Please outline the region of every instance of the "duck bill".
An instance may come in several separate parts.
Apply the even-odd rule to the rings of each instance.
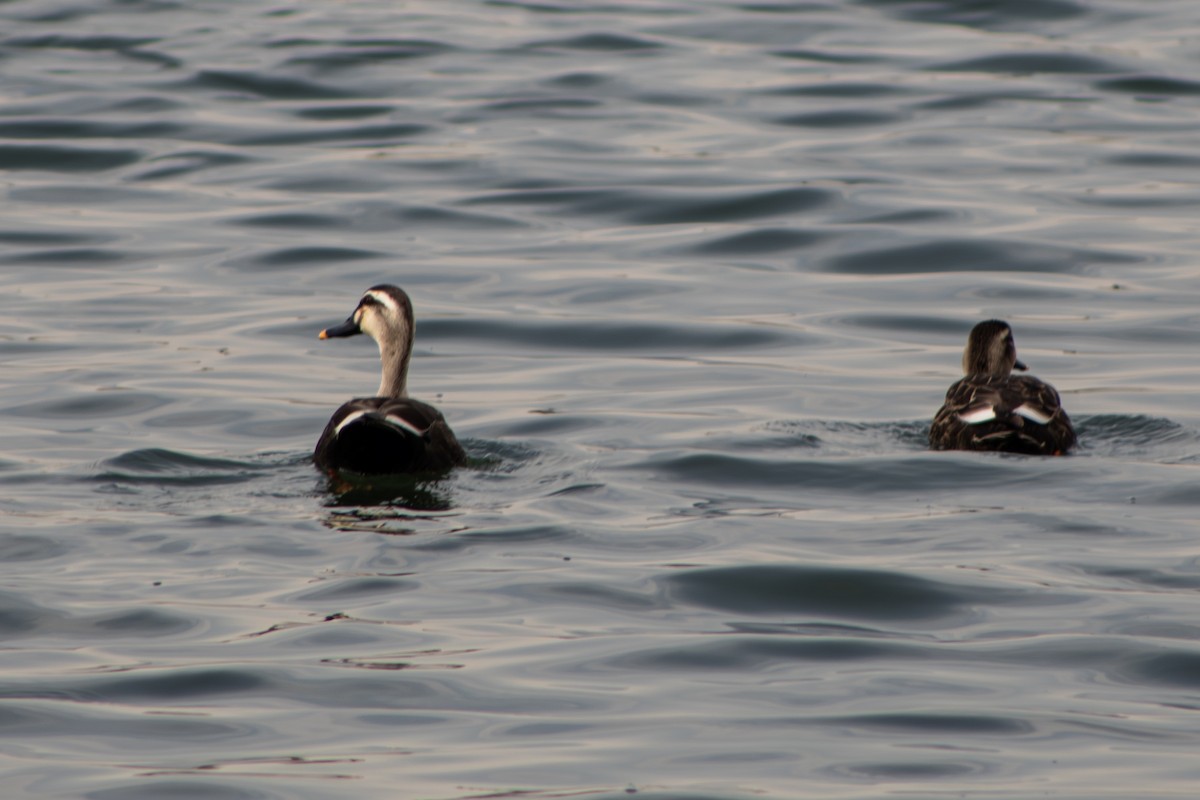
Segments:
[[[353,316],[340,325],[330,327],[323,330],[319,333],[319,339],[326,339],[352,336],[362,333],[361,329]]]
[[[1024,363],[1018,360],[1013,363],[1013,368],[1020,371],[1028,371],[1028,367]]]

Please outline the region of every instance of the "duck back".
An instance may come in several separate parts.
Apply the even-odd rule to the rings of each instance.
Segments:
[[[354,399],[342,405],[330,419],[315,448],[313,461],[325,471],[348,471],[367,474],[389,474],[447,470],[466,462],[465,452],[439,411],[431,405],[413,399],[376,397]]]
[[[934,417],[929,436],[931,448],[942,450],[974,450],[1010,452],[1032,455],[1058,455],[1067,453],[1076,443],[1076,436],[1056,389],[1033,376],[1008,376],[968,375],[952,385],[947,392],[944,404]]]

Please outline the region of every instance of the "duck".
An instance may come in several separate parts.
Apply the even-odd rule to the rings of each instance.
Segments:
[[[970,332],[963,357],[964,376],[949,387],[942,406],[935,415],[929,434],[930,448],[937,450],[997,451],[1033,455],[1065,455],[1077,444],[1077,437],[1057,391],[1053,386],[1033,376],[1011,374],[1014,369],[1024,372],[1029,368],[1018,359],[1011,326],[1004,321],[993,319],[978,323]]]
[[[333,414],[316,444],[313,459],[317,467],[330,474],[344,471],[373,475],[447,471],[466,462],[465,452],[440,411],[433,406],[407,396],[407,379],[414,338],[414,318],[411,300],[404,290],[392,284],[379,284],[366,289],[351,315],[342,324],[326,328],[317,337],[322,340],[366,334],[376,342],[380,352],[382,376],[376,396],[351,399],[340,406]]]

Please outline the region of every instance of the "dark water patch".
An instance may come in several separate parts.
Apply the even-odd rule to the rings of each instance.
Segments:
[[[469,204],[533,205],[552,206],[560,213],[589,216],[598,215],[614,216],[632,224],[659,225],[713,222],[733,222],[800,212],[822,207],[835,201],[837,194],[825,189],[803,187],[745,193],[737,193],[727,190],[702,192],[698,190],[686,195],[656,195],[645,191],[534,189],[475,197],[462,202]]]
[[[904,115],[898,112],[882,111],[874,109],[847,109],[811,112],[774,118],[773,122],[783,125],[813,128],[830,128],[876,126],[883,126],[897,123],[903,119]]]
[[[613,83],[612,77],[602,73],[587,71],[573,71],[567,73],[552,76],[542,81],[543,85],[550,87],[583,90],[593,90]]]
[[[651,225],[712,222],[731,222],[807,211],[824,206],[834,201],[835,194],[829,190],[804,187],[738,194],[724,193],[720,196],[708,198],[643,196],[632,198],[632,209],[627,212],[627,219],[635,224]]]
[[[530,601],[561,607],[573,605],[596,611],[603,609],[626,612],[644,612],[663,608],[662,604],[654,598],[641,593],[593,583],[580,582],[549,584],[515,585],[502,589],[503,593]]]
[[[949,714],[925,712],[921,713],[892,713],[851,715],[813,719],[814,723],[844,729],[894,731],[923,735],[956,735],[1021,736],[1035,732],[1036,728],[1030,721],[1015,717],[978,714]]]
[[[163,88],[188,89],[218,92],[228,92],[244,95],[249,98],[261,98],[277,100],[317,100],[353,98],[356,94],[349,90],[301,78],[272,75],[262,72],[226,70],[200,70],[188,79],[168,84]]]
[[[168,206],[183,204],[183,200],[176,192],[145,189],[133,189],[126,186],[96,186],[76,184],[56,184],[35,186],[12,190],[8,197],[26,202],[73,207],[90,206],[107,206],[126,209],[133,208],[138,210],[153,209],[159,212]]]
[[[453,117],[453,122],[460,124],[500,117],[511,114],[522,118],[527,117],[542,119],[582,119],[588,116],[578,112],[586,112],[602,107],[605,101],[590,98],[572,97],[524,97],[492,101],[477,105]]]
[[[326,246],[305,246],[275,249],[249,258],[238,259],[228,263],[237,267],[280,269],[291,267],[322,263],[333,263],[364,260],[385,257],[384,253],[357,248]]]
[[[7,47],[29,48],[67,49],[89,51],[123,51],[140,47],[161,41],[161,37],[128,37],[116,35],[90,34],[45,34],[30,36],[16,36],[5,39],[3,43]]]
[[[830,234],[784,228],[768,228],[715,238],[687,249],[697,254],[717,256],[758,255],[782,252],[805,248],[828,239]]]
[[[240,165],[254,160],[245,155],[223,151],[184,151],[157,156],[146,161],[147,167],[128,177],[132,181],[142,181],[161,180],[183,176],[210,169]]]
[[[791,663],[813,662],[817,663],[840,662],[896,663],[929,657],[924,649],[896,641],[802,637],[726,635],[709,637],[697,644],[654,646],[611,657],[604,661],[604,667],[638,672],[642,671],[680,673],[717,670],[744,673],[759,672]]]
[[[453,508],[453,496],[450,484],[436,476],[426,475],[367,475],[341,472],[322,481],[326,495],[325,507],[357,509],[349,512],[336,512],[327,518],[326,524],[340,530],[370,531],[395,535],[402,535],[416,532],[413,523],[420,515],[448,511]],[[365,509],[386,509],[383,513]]]
[[[233,785],[230,781],[217,778],[209,772],[202,779],[191,781],[181,779],[169,780],[139,778],[136,782],[109,788],[92,790],[81,796],[86,800],[162,800],[166,798],[181,800],[284,800],[288,794],[259,788],[248,788],[243,785]],[[197,769],[211,770],[213,765],[203,765]]]
[[[746,566],[697,569],[667,576],[662,582],[668,595],[677,601],[737,614],[793,615],[802,614],[837,620],[910,621],[932,621],[959,614],[964,608],[987,604],[1003,604],[1014,596],[1012,592],[940,582],[891,571],[780,565],[750,565]]]
[[[18,246],[38,247],[76,245],[114,241],[120,237],[112,233],[104,232],[69,230],[27,230],[5,229],[0,231],[0,243]]]
[[[114,264],[128,264],[146,259],[148,256],[110,248],[56,248],[7,254],[0,257],[0,263],[13,264],[26,264],[44,266],[93,266],[102,267]]]
[[[1105,157],[1102,162],[1114,166],[1141,168],[1188,169],[1195,169],[1200,166],[1200,155],[1182,152],[1154,151],[1141,151],[1124,153]]]
[[[1128,76],[1098,81],[1093,85],[1099,90],[1137,95],[1159,97],[1186,97],[1200,94],[1200,81],[1162,76],[1143,75],[1141,76]]]
[[[296,117],[320,121],[334,121],[369,118],[389,114],[396,110],[396,106],[380,104],[354,104],[311,106],[297,109],[292,112]]]
[[[780,15],[770,19],[742,14],[708,14],[695,16],[682,22],[672,23],[656,28],[656,32],[679,39],[698,40],[702,42],[732,43],[757,47],[785,45],[818,37],[818,33],[835,29],[837,24],[817,20],[811,17],[785,16]]]
[[[1200,506],[1200,480],[1195,481],[1181,481],[1169,487],[1154,487],[1140,492],[1131,499],[1138,502],[1144,501],[1150,504],[1190,507]]]
[[[412,207],[399,210],[395,214],[395,218],[399,223],[423,227],[435,227],[458,228],[465,230],[518,228],[527,227],[525,223],[501,216],[467,213],[450,209],[428,206],[430,207]]]
[[[336,128],[317,128],[274,131],[235,138],[233,143],[242,146],[269,146],[353,142],[360,146],[383,146],[429,132],[431,128],[425,125],[406,123],[360,125]]]
[[[0,711],[0,737],[11,739],[34,737],[62,737],[66,735],[104,740],[109,738],[137,740],[139,747],[145,747],[152,742],[205,739],[224,739],[245,734],[246,726],[190,717],[158,715],[132,717],[74,706],[66,710],[48,709],[43,705],[24,705],[10,700]]]
[[[829,271],[854,275],[893,275],[913,273],[962,272],[1038,272],[1087,274],[1096,265],[1116,265],[1137,263],[1140,259],[1134,255],[1111,251],[1101,251],[1033,243],[978,239],[944,239],[916,244],[899,245],[835,257],[828,262],[826,267]]]
[[[1004,92],[976,92],[937,98],[917,104],[913,108],[935,111],[947,112],[968,111],[1017,103],[1048,103],[1057,106],[1074,103],[1084,104],[1090,101],[1087,97],[1069,97],[1048,93],[1002,91]]]
[[[152,114],[176,111],[188,108],[187,104],[173,98],[161,95],[138,95],[113,98],[109,103],[98,110],[104,112]]]
[[[354,194],[391,191],[395,191],[396,185],[395,180],[386,180],[371,176],[360,176],[354,177],[344,174],[324,173],[317,170],[302,177],[280,179],[271,182],[264,187],[266,188],[303,195],[324,193],[345,194]]]
[[[899,210],[880,213],[873,212],[867,215],[854,219],[855,223],[887,226],[902,225],[938,224],[962,221],[965,216],[963,212],[949,209],[931,208],[920,208],[918,209]]]
[[[675,324],[655,324],[638,321],[620,322],[601,320],[581,320],[575,323],[532,320],[467,318],[434,318],[422,321],[422,334],[432,339],[471,339],[496,344],[505,343],[542,350],[621,351],[642,351],[646,350],[708,353],[715,350],[761,347],[775,347],[807,341],[807,337],[797,332],[783,329],[730,324],[695,325]]]
[[[1110,566],[1093,566],[1080,569],[1086,574],[1125,584],[1164,590],[1182,590],[1188,592],[1195,592],[1200,589],[1200,573],[1181,573],[1176,571],[1170,572],[1158,569]]]
[[[190,430],[201,427],[212,427],[225,425],[236,422],[244,417],[244,412],[239,409],[201,409],[158,415],[145,419],[142,424],[150,428],[177,429],[183,429]]]
[[[761,428],[771,434],[771,439],[748,445],[762,449],[783,450],[792,445],[808,448],[821,447],[827,457],[837,454],[856,455],[892,451],[899,447],[915,451],[927,451],[929,423],[925,421],[870,423],[829,420],[803,420],[799,421],[779,420],[766,423]]]
[[[1098,414],[1077,417],[1073,420],[1080,440],[1092,455],[1129,455],[1171,448],[1175,450],[1200,447],[1200,431],[1184,426],[1169,419],[1146,415]]]
[[[158,121],[134,122],[109,122],[87,119],[44,118],[0,121],[0,136],[15,139],[64,139],[119,138],[135,139],[166,138],[177,136],[185,128],[180,124]]]
[[[0,533],[0,563],[31,561],[40,561],[55,558],[69,551],[68,547],[58,540],[43,536],[30,534]]]
[[[893,332],[933,334],[939,337],[949,336],[965,338],[966,333],[961,323],[954,319],[944,316],[912,315],[888,313],[859,313],[824,318],[827,322],[840,327],[848,327]]]
[[[0,147],[0,169],[15,171],[21,170],[59,172],[100,172],[125,166],[144,158],[141,151],[130,149],[102,148],[60,145],[43,145],[2,143]]]
[[[91,639],[102,639],[117,635],[124,637],[152,638],[184,632],[197,626],[196,621],[159,609],[145,608],[87,615],[72,615],[56,609],[44,607],[11,593],[0,592],[0,634],[7,639],[22,637],[58,637]]]
[[[957,778],[962,779],[973,776],[980,777],[996,770],[987,766],[985,762],[977,760],[947,760],[937,761],[931,760],[919,761],[915,760],[898,762],[855,762],[838,765],[828,770],[837,776],[859,780],[891,782],[896,781],[927,781]]]
[[[666,93],[660,92],[650,92],[632,94],[630,99],[635,102],[655,107],[687,109],[718,105],[719,101],[710,96],[677,92]]]
[[[157,39],[142,39],[140,44],[122,45],[120,37],[94,36],[96,37],[48,37],[58,42],[47,46],[26,44],[18,46],[46,49],[75,49],[93,52],[108,52],[129,60],[148,63],[164,69],[175,69],[183,66],[183,61],[157,49],[147,49],[146,45],[153,43]],[[3,44],[8,46],[15,40],[7,40]],[[30,37],[30,41],[45,37]]]
[[[562,543],[573,539],[578,533],[559,525],[514,525],[497,527],[479,528],[458,534],[465,541],[476,544],[483,542],[509,545],[519,543]]]
[[[38,686],[33,680],[25,690],[11,685],[0,689],[0,697],[31,697],[53,699],[68,697],[85,702],[124,704],[172,702],[183,704],[194,703],[214,698],[239,696],[275,687],[275,683],[268,677],[250,669],[234,668],[187,668],[170,670],[136,670],[113,676],[93,677],[79,680],[69,687]]]
[[[21,404],[3,409],[4,413],[16,416],[45,419],[82,421],[140,414],[168,404],[170,400],[161,396],[142,392],[108,390],[97,392],[91,395],[32,403]]]
[[[521,46],[517,52],[562,51],[576,51],[610,53],[646,53],[660,50],[666,47],[664,43],[641,36],[607,32],[594,32],[577,36],[531,42]]]
[[[1090,192],[1072,193],[1070,196],[1073,202],[1083,205],[1114,209],[1144,210],[1163,209],[1187,209],[1200,204],[1200,199],[1190,187],[1181,192],[1161,194],[1106,194],[1098,195]]]
[[[310,602],[325,603],[342,600],[369,599],[378,595],[389,596],[402,592],[412,591],[419,586],[418,581],[387,577],[360,577],[328,582],[292,596],[292,600],[299,602]]]
[[[575,692],[558,692],[540,688],[522,692],[505,685],[473,686],[462,679],[413,670],[324,670],[322,676],[313,678],[275,666],[267,667],[220,666],[214,667],[185,667],[132,669],[118,674],[73,676],[69,679],[39,676],[9,681],[0,687],[0,698],[67,699],[85,703],[143,706],[169,705],[210,707],[214,704],[231,704],[242,708],[248,702],[259,708],[276,702],[330,709],[364,709],[377,712],[437,706],[449,710],[527,715],[566,714],[594,710],[601,702]]]
[[[446,42],[427,40],[379,39],[370,38],[341,40],[330,43],[303,39],[280,40],[266,45],[273,48],[286,47],[301,47],[318,51],[290,57],[283,62],[284,67],[300,66],[329,71],[351,68],[359,69],[390,62],[405,61],[432,57],[455,51],[456,47]]]
[[[226,224],[254,227],[279,228],[291,228],[306,230],[345,228],[348,224],[348,220],[344,217],[336,215],[299,212],[283,212],[279,213],[256,214],[228,220]]]
[[[1080,292],[1033,284],[1024,285],[1014,283],[1006,285],[991,285],[966,288],[955,294],[957,298],[974,298],[1014,302],[1025,302],[1036,301],[1065,303],[1078,298]],[[958,332],[965,336],[966,330],[959,330]]]
[[[1014,74],[1046,73],[1055,74],[1088,74],[1121,72],[1121,66],[1110,61],[1090,55],[1082,55],[1066,52],[1021,52],[989,55],[930,66],[929,70],[953,72],[976,72]]]
[[[763,93],[769,96],[797,96],[808,97],[853,98],[861,99],[909,94],[912,90],[906,87],[874,82],[858,82],[842,81],[840,82],[812,83],[792,86],[773,88]]]
[[[1087,13],[1087,8],[1071,0],[950,0],[857,0],[862,4],[878,8],[900,19],[932,24],[958,25],[990,31],[1033,31],[1046,35],[1045,23],[1069,20]]]
[[[887,60],[886,56],[867,51],[856,53],[815,48],[811,49],[802,48],[787,50],[772,51],[771,56],[792,60],[809,61],[825,64],[852,65],[864,65],[880,63]]]
[[[599,424],[594,416],[577,415],[558,413],[535,413],[523,418],[514,420],[505,425],[501,435],[521,437],[548,437],[556,435],[564,435],[594,428]]]
[[[147,448],[129,451],[100,463],[96,471],[88,480],[96,482],[115,482],[123,484],[173,486],[208,486],[242,482],[266,469],[264,465],[232,460],[198,456],[161,448]]]
[[[227,432],[242,436],[265,439],[275,442],[295,437],[303,437],[321,429],[326,420],[313,416],[307,416],[283,418],[270,418],[248,417],[244,415],[241,420],[226,427]]]
[[[907,457],[864,457],[806,460],[797,459],[779,460],[714,453],[686,453],[673,455],[656,455],[627,468],[651,473],[666,481],[729,487],[752,487],[762,491],[781,489],[861,494],[915,493],[923,496],[936,491],[989,487],[996,490],[1014,485],[1043,483],[1062,469],[1069,469],[1067,460],[1035,459],[1012,456],[988,456],[984,454],[950,454],[932,453]]]
[[[1194,649],[1164,648],[1163,652],[1149,654],[1130,659],[1115,670],[1113,675],[1116,679],[1135,684],[1180,689],[1192,692],[1200,690],[1200,653]]]

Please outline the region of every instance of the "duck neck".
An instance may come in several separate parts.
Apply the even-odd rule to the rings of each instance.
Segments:
[[[382,372],[381,381],[377,396],[381,397],[402,398],[407,398],[407,375],[412,345],[410,340],[400,344],[386,344],[380,343],[380,352]]]

